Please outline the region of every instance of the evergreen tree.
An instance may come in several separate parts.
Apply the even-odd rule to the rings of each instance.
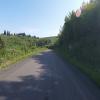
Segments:
[[[6,30],[4,30],[4,35],[8,35],[6,33]]]

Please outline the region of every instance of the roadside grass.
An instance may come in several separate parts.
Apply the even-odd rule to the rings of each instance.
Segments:
[[[0,65],[0,70],[4,70],[8,69],[8,66],[15,63],[23,60],[24,59],[33,55],[34,56],[44,51],[44,50],[48,50],[47,49],[46,47],[41,48],[42,47],[36,48],[34,49],[29,51],[29,52],[21,54],[11,58],[10,56],[10,59],[6,59],[6,61],[3,57],[2,59],[2,63]]]
[[[64,51],[66,50],[60,49],[55,49],[55,52],[60,56],[66,61],[68,62],[77,68],[82,72],[86,74],[92,81],[96,83],[99,88],[100,86],[100,69],[97,69],[94,67],[92,65],[81,62],[74,57],[73,57],[68,53]]]

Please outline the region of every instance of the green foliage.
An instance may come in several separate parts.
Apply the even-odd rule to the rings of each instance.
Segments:
[[[50,44],[51,42],[51,40],[50,39],[42,38],[40,40],[39,38],[36,45],[40,47],[46,46]]]
[[[65,18],[65,22],[63,28],[61,32],[61,35],[59,35],[59,45],[60,45],[65,48],[68,49],[71,54],[71,55],[76,56],[79,60],[80,58],[86,62],[88,62],[95,65],[96,62],[96,65],[98,60],[98,64],[99,63],[99,59],[95,62],[95,58],[96,59],[100,56],[99,47],[100,49],[99,42],[100,44],[99,37],[100,29],[98,25],[100,24],[98,22],[100,21],[99,14],[99,10],[98,10],[96,5],[93,2],[89,4],[86,4],[84,10],[81,15],[81,16],[77,18],[74,11],[71,13]]]
[[[35,50],[37,49],[35,48],[43,47],[47,45],[49,45],[50,41],[49,39],[40,39],[35,36],[36,37],[32,37],[28,35],[23,35],[23,33],[22,33],[18,35],[14,34],[16,35],[11,35],[4,34],[0,35],[1,36],[0,39],[0,66],[3,62],[4,63],[11,61],[11,60],[19,57],[22,56],[29,54],[29,53],[34,51]],[[7,33],[9,34],[9,32]],[[6,31],[5,32],[6,34]]]
[[[65,17],[65,22],[63,27],[59,35],[59,38],[56,45],[60,48],[63,48],[68,55],[70,55],[70,58],[74,58],[79,62],[83,63],[85,65],[89,65],[91,69],[93,68],[95,70],[99,73],[100,73],[100,10],[99,12],[100,6],[100,1],[98,0],[93,0],[88,4],[83,4],[85,5],[81,7],[82,13],[80,16],[81,17],[76,17],[76,12],[72,11],[69,15]],[[84,69],[87,69],[87,66],[84,66]],[[93,72],[92,73],[93,75]]]
[[[0,51],[3,47],[4,49],[4,43],[1,38],[0,36]]]
[[[4,42],[1,38],[0,36],[0,57],[5,55],[5,46]]]

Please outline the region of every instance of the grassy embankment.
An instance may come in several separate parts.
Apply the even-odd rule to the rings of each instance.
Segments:
[[[98,70],[94,67],[88,63],[88,64],[85,63],[78,60],[74,57],[72,57],[70,53],[69,53],[63,49],[58,49],[60,48],[57,49],[56,47],[55,51],[61,58],[67,62],[72,65],[76,68],[77,68],[83,73],[87,75],[93,82],[97,84],[98,87],[100,87],[100,70]]]
[[[2,35],[0,36],[4,45],[3,48],[0,49],[0,67],[1,71],[3,69],[7,69],[8,67],[8,65],[15,63],[18,61],[22,60],[23,59],[32,55],[36,55],[41,52],[47,49],[48,48],[43,47],[39,47],[35,46],[35,44],[38,40],[32,37],[30,37],[24,36],[26,37],[20,36],[22,37],[14,36],[6,36]]]

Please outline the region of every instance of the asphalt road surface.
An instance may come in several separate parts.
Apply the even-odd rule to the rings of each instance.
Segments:
[[[0,72],[0,100],[100,100],[100,89],[87,77],[74,67],[66,63],[52,51],[48,50],[50,51],[46,51],[37,56],[28,58],[23,61],[18,63],[11,66],[8,70]]]

